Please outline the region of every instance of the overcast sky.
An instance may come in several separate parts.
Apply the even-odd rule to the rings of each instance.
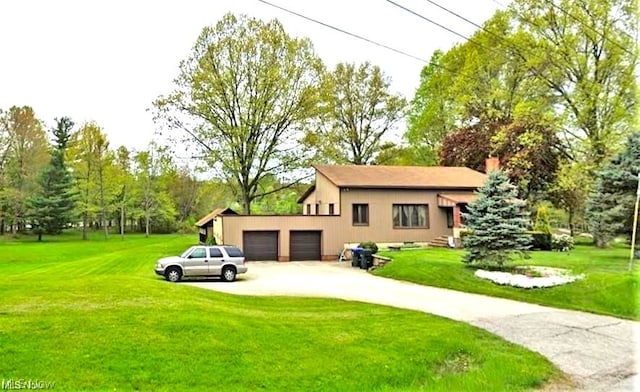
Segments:
[[[156,128],[147,109],[158,95],[170,92],[180,61],[186,57],[202,28],[216,23],[226,12],[239,13],[266,20],[278,18],[289,35],[310,38],[316,50],[329,68],[339,62],[373,62],[392,78],[392,89],[411,99],[418,85],[420,71],[425,63],[375,46],[296,17],[255,0],[189,0],[173,1],[111,0],[107,1],[37,0],[0,0],[0,108],[7,109],[13,105],[33,107],[38,117],[50,128],[55,117],[70,116],[77,124],[92,120],[97,122],[108,135],[112,147],[123,145],[142,150],[153,137]],[[318,1],[270,0],[270,2],[427,60],[435,49],[447,50],[462,39],[396,7],[385,0],[326,0]],[[495,11],[507,4],[508,0],[432,0],[479,24],[488,19]],[[473,26],[443,11],[423,0],[393,0],[468,37],[476,30]]]

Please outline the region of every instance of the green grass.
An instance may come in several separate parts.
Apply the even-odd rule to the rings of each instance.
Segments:
[[[569,284],[550,288],[524,289],[498,285],[474,276],[474,270],[461,262],[464,253],[460,250],[441,249],[435,248],[416,250],[403,250],[399,252],[381,252],[394,260],[375,272],[376,275],[432,286],[483,294],[556,307],[585,311],[636,320],[640,320],[640,309],[637,296],[640,285],[640,269],[636,266],[632,273],[627,272],[629,248],[619,245],[609,249],[599,249],[592,246],[580,245],[569,253],[535,251],[530,253],[531,259],[516,260],[515,265],[534,265],[567,268],[577,273],[585,274],[585,279]]]
[[[421,313],[361,303],[326,299],[234,296],[163,281],[152,273],[153,262],[159,257],[178,253],[194,241],[192,236],[129,236],[123,241],[116,237],[104,242],[95,234],[93,241],[81,242],[73,235],[38,244],[31,239],[0,239],[0,274],[4,278],[0,287],[0,379],[55,381],[55,390],[303,390],[357,391],[418,390],[440,391],[465,390],[528,390],[558,379],[560,373],[543,357],[468,325]]]

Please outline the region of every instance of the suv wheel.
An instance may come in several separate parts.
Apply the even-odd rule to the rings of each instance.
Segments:
[[[227,282],[231,282],[235,280],[236,276],[236,272],[235,268],[227,266],[223,268],[221,277],[223,281]]]
[[[174,282],[178,282],[181,278],[181,271],[176,267],[169,267],[165,272],[165,277],[167,281]]]

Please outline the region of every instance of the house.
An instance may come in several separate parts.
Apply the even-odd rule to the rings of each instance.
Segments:
[[[284,261],[307,260],[337,260],[345,245],[368,241],[387,244],[400,244],[408,242],[425,243],[450,236],[458,237],[461,224],[461,213],[474,198],[474,192],[483,185],[487,175],[465,167],[373,166],[339,166],[319,165],[315,167],[315,184],[308,189],[298,201],[303,205],[303,215],[242,215],[217,212],[210,214],[201,220],[212,224],[211,232],[219,243],[234,244],[242,248],[248,260],[271,260]],[[488,171],[498,166],[497,158],[489,158],[487,165]]]
[[[196,225],[199,229],[199,242],[203,244],[207,243],[209,238],[222,238],[220,233],[217,237],[214,232],[214,224],[218,217],[222,215],[237,215],[236,212],[229,208],[218,208],[213,211],[202,218],[196,222]]]

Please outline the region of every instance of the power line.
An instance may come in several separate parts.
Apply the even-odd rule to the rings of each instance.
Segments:
[[[604,40],[606,40],[610,42],[632,56],[635,56],[629,50],[621,45],[616,41],[604,35],[604,34],[585,23],[579,18],[569,12],[563,8],[555,4],[554,0],[546,0],[546,2],[563,13],[582,25],[582,26],[587,28],[599,36]],[[619,30],[628,36],[633,39],[634,38],[623,30]]]
[[[386,45],[367,38],[347,31],[329,24],[312,18],[301,14],[278,5],[269,2],[264,0],[256,0],[262,3],[281,10],[288,13],[296,16],[339,32],[361,40],[369,43],[375,45],[416,60],[420,61],[429,65],[431,62],[425,59],[413,55],[403,51]]]

